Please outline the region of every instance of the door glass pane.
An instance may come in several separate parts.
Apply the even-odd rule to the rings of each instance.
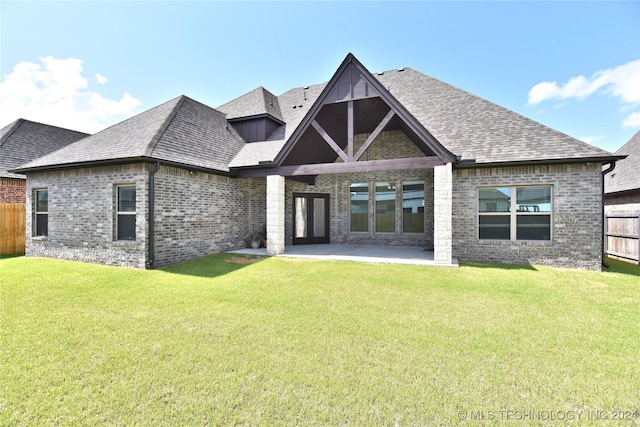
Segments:
[[[314,224],[313,237],[325,237],[325,200],[324,198],[313,198],[314,217],[313,224]]]
[[[295,223],[294,238],[302,238],[307,237],[307,199],[303,197],[295,197]]]
[[[479,189],[479,212],[509,212],[511,203],[511,188],[485,188]]]
[[[521,187],[516,189],[516,194],[517,212],[551,212],[551,186],[546,186],[544,187]]]
[[[355,183],[350,185],[350,232],[368,232],[368,207],[369,200],[368,183]]]
[[[510,240],[510,215],[481,215],[479,218],[479,239]]]
[[[375,227],[375,233],[388,232],[392,233],[395,232],[395,183],[391,182],[376,182],[375,204],[376,208]]]
[[[403,233],[424,233],[424,183],[421,181],[407,181],[402,183],[402,197],[403,219]]]

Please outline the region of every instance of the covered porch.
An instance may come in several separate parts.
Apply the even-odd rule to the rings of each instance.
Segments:
[[[415,246],[389,246],[331,243],[329,244],[295,245],[286,246],[286,250],[276,256],[322,260],[343,261],[350,261],[372,263],[402,264],[432,266],[445,266],[458,267],[458,261],[453,257],[450,263],[435,262],[434,252]],[[267,248],[254,249],[248,248],[229,252],[238,254],[267,256]]]

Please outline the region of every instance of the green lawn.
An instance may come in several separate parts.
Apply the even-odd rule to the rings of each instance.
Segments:
[[[636,420],[623,425],[640,424],[640,382],[640,267],[612,261],[612,271],[603,273],[541,267],[464,264],[461,269],[316,261],[260,257],[257,262],[231,255],[216,255],[159,270],[143,271],[54,260],[17,257],[0,260],[0,364],[0,425],[345,425],[422,425],[472,423],[482,417],[495,423],[536,424],[589,424],[616,417],[620,409]]]

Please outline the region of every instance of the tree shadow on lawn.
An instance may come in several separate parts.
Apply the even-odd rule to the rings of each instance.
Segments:
[[[159,270],[174,274],[195,276],[208,278],[212,278],[225,275],[253,264],[267,259],[267,256],[248,255],[225,253],[219,253],[174,264],[160,268]]]

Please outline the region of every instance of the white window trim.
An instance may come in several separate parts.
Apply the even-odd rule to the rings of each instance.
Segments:
[[[534,242],[547,243],[553,241],[554,217],[553,213],[555,204],[553,185],[547,184],[532,184],[528,185],[498,185],[477,187],[476,198],[478,218],[476,222],[477,228],[477,238],[481,241],[491,241]],[[550,212],[517,212],[517,189],[526,187],[546,187],[550,188]],[[518,215],[525,216],[550,216],[550,238],[547,240],[535,240],[517,239],[517,221]],[[511,192],[510,208],[510,212],[480,212],[479,199],[480,201],[480,190],[490,188],[510,188]],[[510,239],[481,239],[480,235],[479,216],[510,216]]]
[[[46,212],[38,211],[38,199],[37,194],[41,191],[47,191],[47,207],[48,205],[48,188],[33,188],[33,218],[32,237],[39,238],[44,238],[48,237],[48,208]],[[39,235],[37,234],[38,218],[39,215],[47,215],[47,234]]]
[[[115,219],[114,240],[117,242],[133,242],[137,240],[137,234],[133,240],[125,239],[121,239],[118,233],[119,227],[118,221],[121,215],[137,215],[137,199],[136,202],[136,211],[118,211],[119,203],[119,189],[124,188],[133,187],[136,192],[136,200],[137,198],[137,187],[135,183],[131,184],[117,184],[114,186],[115,192]],[[137,223],[136,226],[137,229]]]

